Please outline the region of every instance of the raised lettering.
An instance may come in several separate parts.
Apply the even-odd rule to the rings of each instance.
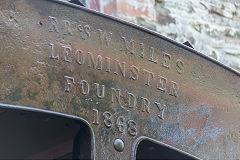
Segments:
[[[97,30],[99,34],[99,39],[101,44],[106,44],[104,45],[109,46],[110,43],[112,39],[112,34],[110,31],[108,34],[104,31],[100,29],[97,29]]]
[[[170,66],[171,55],[163,51],[162,54],[163,54],[162,65],[167,68],[168,68],[169,70]]]
[[[121,90],[119,89],[111,88],[112,92],[112,103],[116,102],[117,101],[121,107],[122,107],[120,99],[121,95]]]
[[[81,65],[84,64],[85,61],[84,56],[81,50],[77,49],[79,50],[76,50],[75,54],[77,58],[76,57],[76,62]]]
[[[136,97],[133,93],[127,92],[128,102],[128,107],[131,108],[135,108],[136,104],[137,104]]]
[[[49,28],[49,32],[54,32],[54,31],[58,33],[59,33],[59,30],[57,25],[58,23],[57,24],[57,19],[55,17],[49,16],[48,17],[49,22],[50,20]]]
[[[100,85],[98,83],[94,83],[96,86],[96,94],[98,98],[104,98],[105,96],[105,87],[106,86],[102,85],[102,91],[100,95]]]
[[[52,59],[59,59],[59,56],[54,56],[54,44],[53,43],[49,43],[50,47],[50,56],[48,56]]]
[[[70,56],[69,56],[71,53],[71,47],[67,46],[62,46],[63,50],[64,60],[62,61],[71,62],[72,62]]]
[[[73,86],[73,84],[75,84],[74,78],[69,76],[64,76],[65,80],[66,78],[65,88],[65,92],[70,92]]]
[[[166,78],[159,75],[158,74],[157,88],[158,89],[164,92],[166,91],[167,78],[166,80]]]
[[[70,34],[68,35],[73,35],[70,21],[66,20],[62,20],[62,21],[64,24],[64,32],[65,30],[64,35]]]
[[[124,126],[125,118],[123,116],[119,116],[116,122],[116,126],[117,126],[119,132],[123,133],[124,131]]]
[[[82,25],[78,25],[77,27],[79,32],[80,32],[80,37],[84,40],[88,38],[86,37],[90,37],[90,26],[89,25],[85,25],[84,28]]]
[[[167,106],[160,104],[162,103],[156,102],[153,103],[156,105],[159,110],[158,118],[159,117],[162,121],[164,118],[164,111],[166,107]]]
[[[106,72],[110,72],[111,71],[111,67],[110,58],[108,57],[106,57]]]
[[[103,113],[104,121],[104,123],[107,128],[111,128],[112,126],[112,114],[111,113],[106,111],[106,112]]]
[[[88,63],[89,61],[88,66],[88,67],[92,68],[90,67],[100,70],[102,70],[102,56],[100,55],[98,55],[96,60],[95,62],[92,54],[93,53],[88,52]]]
[[[89,94],[89,89],[90,91],[89,84],[86,80],[82,80],[80,83],[81,88],[81,92],[84,96],[85,95]]]
[[[184,62],[179,59],[177,59],[176,64],[176,69],[179,74],[183,73],[184,71]]]
[[[151,77],[152,79],[154,77],[154,73],[149,71],[145,69],[143,69],[144,72],[142,73],[146,74],[146,81],[145,85],[149,86],[150,84]]]
[[[171,95],[177,97],[178,97],[178,92],[179,88],[177,83],[173,81],[171,81],[170,94]]]
[[[130,68],[130,77],[129,78],[133,80],[138,80],[138,76],[139,68],[133,65],[131,65]]]
[[[143,112],[147,111],[145,112],[150,113],[150,102],[147,98],[141,97],[142,103],[142,112]]]
[[[115,59],[115,69],[114,74],[118,75],[118,70],[120,70],[120,73],[121,71],[123,77],[125,77],[125,64],[127,63],[123,62],[122,61],[122,66],[119,61]]]
[[[144,58],[144,44],[142,43],[140,43],[140,57],[143,58]]]
[[[130,135],[135,136],[137,135],[137,125],[135,121],[131,120],[129,120],[128,123],[128,131]]]
[[[134,40],[130,40],[129,42],[129,46],[128,43],[128,42],[126,38],[127,37],[121,37],[122,39],[122,46],[121,51],[125,52],[125,54],[130,53],[130,54],[134,54]]]
[[[90,26],[89,25],[85,25],[84,28],[85,32],[88,38],[89,36],[90,38]]]
[[[93,119],[93,124],[98,125],[99,125],[99,119],[98,110],[97,109],[93,109],[93,115],[94,119],[93,117],[94,121]]]
[[[78,25],[78,29],[80,33],[80,37],[84,40],[86,39],[84,30],[82,26],[83,25]]]
[[[158,59],[155,59],[154,61],[154,54],[155,52],[153,47],[149,47],[150,57],[149,61],[150,60],[152,62],[157,64],[158,63]]]

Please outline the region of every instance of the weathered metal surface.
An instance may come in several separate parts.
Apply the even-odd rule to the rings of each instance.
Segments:
[[[155,33],[134,25],[67,3],[41,0],[0,0],[0,97],[1,107],[11,107],[29,109],[42,109],[77,116],[85,120],[93,130],[93,150],[92,157],[98,159],[127,159],[134,158],[137,145],[141,140],[147,138],[176,148],[197,157],[205,159],[236,159],[240,157],[240,115],[240,77],[238,73],[201,54],[190,48],[170,40]],[[121,139],[124,143],[124,148],[121,153],[113,148],[115,139]]]

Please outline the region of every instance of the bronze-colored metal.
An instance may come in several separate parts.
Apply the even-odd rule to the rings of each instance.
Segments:
[[[91,127],[93,136],[92,151],[92,158],[99,159],[134,159],[137,146],[144,138],[177,150],[196,158],[209,159],[238,159],[240,155],[240,77],[239,73],[200,53],[190,48],[143,28],[100,13],[71,4],[57,1],[37,0],[0,0],[0,100],[2,108],[15,108],[40,111],[56,112],[79,117]],[[124,148],[122,152],[115,151],[114,144],[115,139],[121,139],[124,143]]]

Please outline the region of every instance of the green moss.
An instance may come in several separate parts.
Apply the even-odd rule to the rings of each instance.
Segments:
[[[37,92],[33,93],[32,95],[28,94],[29,99],[34,100],[36,100]]]
[[[57,80],[58,81],[60,81],[62,87],[63,85],[64,87],[64,81],[63,80],[65,75],[67,75],[62,72],[57,72],[59,73],[50,74],[49,72],[48,76],[48,80],[49,88],[53,83],[53,82]]]
[[[50,107],[53,106],[53,101],[48,102],[50,101],[46,101],[42,103],[44,104],[43,105],[47,108],[45,109],[50,110]]]
[[[22,90],[23,89],[19,88],[14,92],[12,93],[8,96],[11,101],[18,101],[22,99],[21,92],[22,94]]]
[[[76,100],[77,98],[82,99],[78,96],[77,96],[73,98],[72,99],[71,103],[73,108],[75,111],[79,111],[80,109],[80,105],[76,103]],[[81,100],[81,102],[82,102],[82,101]],[[83,106],[84,106],[84,105],[83,104]]]
[[[40,85],[40,80],[42,79],[38,78],[33,79]]]
[[[101,139],[105,144],[107,142],[108,138],[109,137],[111,137],[108,135],[112,135],[116,134],[116,132],[113,128],[113,127],[110,128],[102,127],[100,129],[99,127],[99,132],[98,133],[101,138]]]
[[[217,60],[218,57],[217,56],[216,52],[214,50],[210,56],[215,59]]]
[[[236,68],[236,70],[240,72],[240,68]]]

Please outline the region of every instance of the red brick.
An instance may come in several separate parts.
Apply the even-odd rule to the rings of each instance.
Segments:
[[[109,3],[104,6],[103,7],[103,12],[107,14],[112,15],[116,13],[117,12],[117,8],[116,3],[117,5],[116,1],[113,1]]]
[[[90,8],[95,10],[100,11],[100,0],[89,0],[89,6]]]
[[[135,4],[134,5],[134,1],[128,2],[123,0],[119,0],[117,4],[117,7],[118,13],[123,14],[130,16],[141,17],[139,16],[144,16],[151,19],[155,19],[154,11],[152,12],[149,10],[151,9],[153,10],[155,8],[148,7],[152,5],[146,5],[146,3],[142,3],[138,2]],[[138,0],[141,1],[143,0]]]

